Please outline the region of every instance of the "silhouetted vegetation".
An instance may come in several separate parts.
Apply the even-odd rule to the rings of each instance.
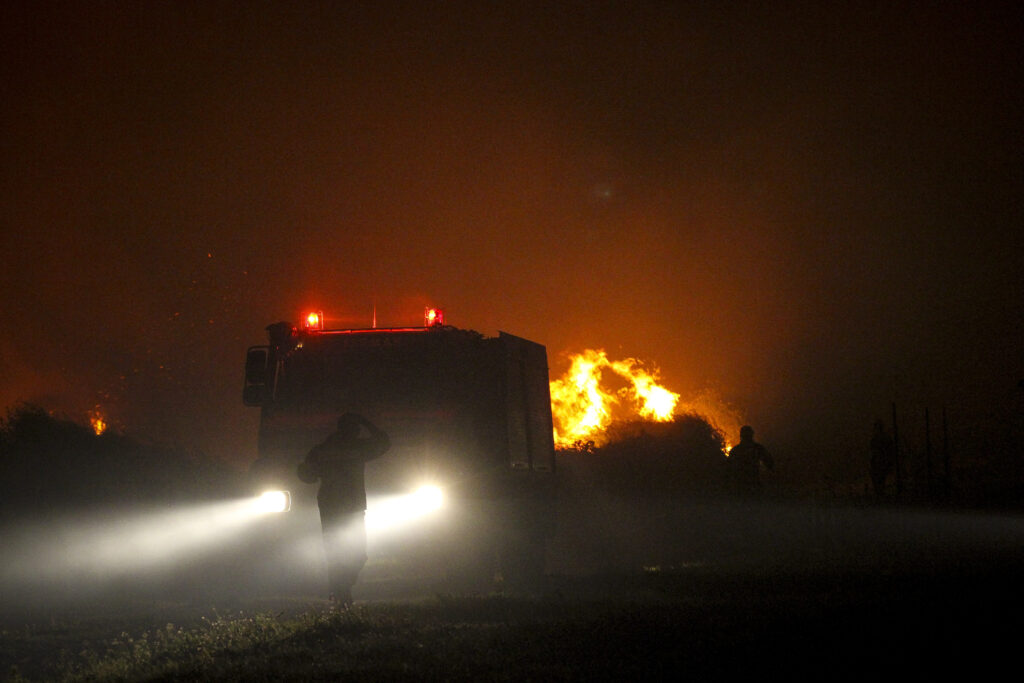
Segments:
[[[195,454],[187,454],[164,447],[143,444],[127,436],[109,433],[97,435],[90,428],[50,414],[39,406],[23,404],[10,410],[0,424],[0,515],[4,518],[56,514],[102,505],[151,504],[232,495],[239,490],[241,476],[225,465]]]
[[[578,473],[584,470],[589,481],[603,491],[625,495],[669,494],[678,493],[713,494],[721,491],[724,483],[724,436],[702,417],[695,415],[677,415],[669,422],[629,421],[613,423],[606,432],[607,442],[599,447],[590,442],[578,443],[575,448],[559,450],[559,466]]]

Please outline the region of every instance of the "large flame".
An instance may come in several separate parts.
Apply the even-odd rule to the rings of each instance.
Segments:
[[[630,413],[654,421],[671,420],[680,395],[657,384],[658,374],[656,369],[648,370],[637,360],[632,358],[619,361],[610,360],[605,351],[588,349],[570,357],[571,365],[565,376],[550,383],[553,416],[555,424],[555,441],[558,446],[570,446],[578,441],[593,440],[618,416]],[[617,390],[602,386],[603,372],[608,369],[627,383]]]
[[[570,447],[579,442],[591,441],[600,446],[607,428],[616,419],[642,419],[654,421],[668,421],[678,414],[697,414],[724,435],[727,450],[738,434],[741,421],[737,412],[712,393],[705,391],[681,403],[679,394],[659,385],[657,368],[647,367],[637,359],[611,360],[603,350],[586,349],[581,353],[569,355],[570,367],[563,377],[550,382],[555,445],[559,447]],[[606,369],[622,385],[617,390],[604,381]]]

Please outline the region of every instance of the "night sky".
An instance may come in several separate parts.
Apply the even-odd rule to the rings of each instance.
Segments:
[[[566,369],[565,353],[603,347],[614,357],[638,357],[659,366],[666,385],[685,396],[710,388],[741,412],[786,471],[843,477],[863,471],[872,421],[896,403],[907,415],[946,407],[954,426],[999,430],[1024,411],[1024,164],[1021,12],[1012,4],[972,3],[510,3],[6,3],[0,9],[0,279],[0,406],[28,400],[80,420],[97,404],[128,434],[183,446],[242,464],[254,458],[257,411],[240,405],[245,348],[265,342],[264,326],[319,307],[336,327],[380,325],[419,323],[426,303],[445,308],[447,323],[492,334],[501,329],[547,345],[554,377]]]

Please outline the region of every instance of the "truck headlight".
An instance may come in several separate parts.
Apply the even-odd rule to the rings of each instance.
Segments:
[[[423,511],[430,511],[438,509],[443,505],[443,495],[440,487],[429,485],[425,485],[416,490],[413,495],[414,499],[417,503],[416,507]]]
[[[257,499],[257,506],[261,512],[272,513],[277,513],[287,511],[291,508],[291,499],[290,492],[281,490],[264,491]]]

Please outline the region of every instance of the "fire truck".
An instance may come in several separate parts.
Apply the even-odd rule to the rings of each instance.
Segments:
[[[366,464],[366,479],[371,515],[374,500],[402,495],[429,483],[444,492],[445,522],[432,528],[433,538],[417,537],[419,547],[433,547],[447,566],[449,575],[507,582],[535,580],[543,569],[545,541],[554,531],[554,447],[546,349],[542,345],[501,331],[496,338],[446,325],[441,310],[426,309],[423,326],[355,329],[328,329],[321,313],[310,313],[300,327],[283,321],[267,327],[268,343],[247,349],[243,404],[259,408],[258,458],[249,469],[254,488],[289,491],[293,514],[314,514],[316,486],[300,483],[295,468],[313,446],[321,442],[334,430],[338,416],[350,412],[362,415],[390,436],[391,449],[382,457]]]

